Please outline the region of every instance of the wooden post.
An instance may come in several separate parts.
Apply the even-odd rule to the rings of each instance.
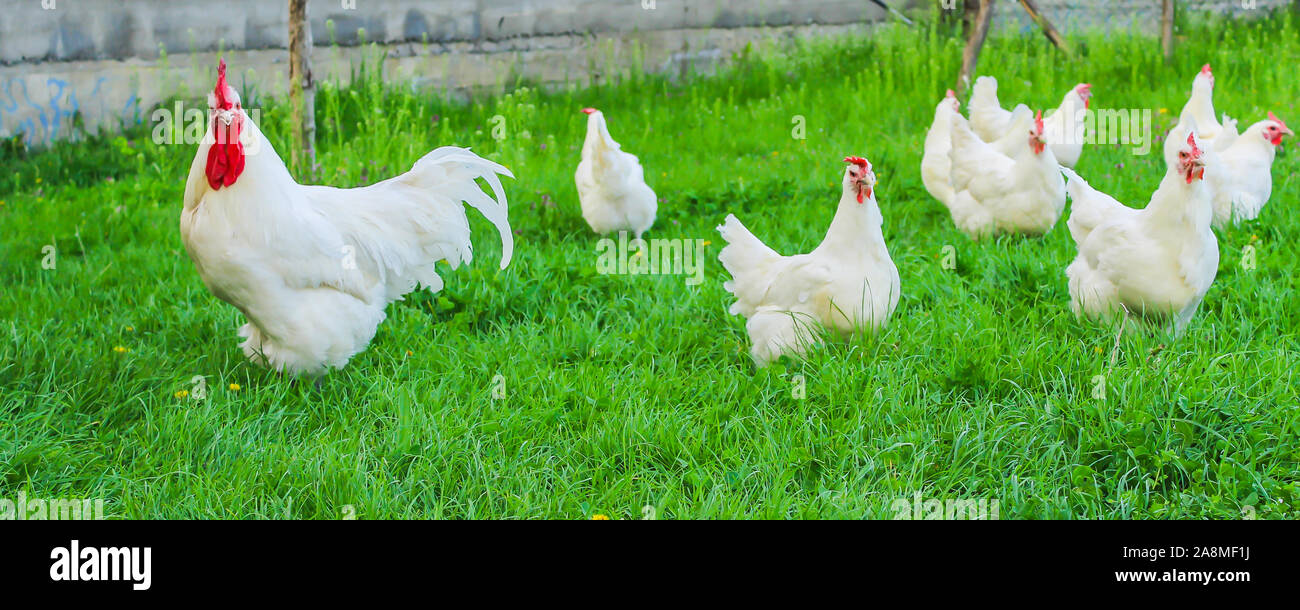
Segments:
[[[289,14],[290,96],[296,148],[295,163],[300,177],[312,177],[315,173],[315,126],[314,111],[315,85],[310,58],[313,44],[310,23],[307,16],[307,0],[289,0]]]
[[[973,26],[968,33],[967,42],[963,53],[961,70],[954,88],[959,98],[963,97],[968,87],[977,64],[979,55],[988,33],[993,13],[993,0],[979,0],[978,12],[975,17]]]
[[[1048,39],[1059,49],[1068,56],[1072,55],[1072,51],[1066,42],[1052,24],[1043,16],[1041,12],[1035,4],[1033,0],[1019,0],[1022,6],[1036,24],[1041,28]]]
[[[1161,28],[1161,39],[1164,58],[1166,64],[1172,64],[1174,57],[1174,49],[1173,28],[1175,9],[1175,0],[1163,0],[1162,5]]]

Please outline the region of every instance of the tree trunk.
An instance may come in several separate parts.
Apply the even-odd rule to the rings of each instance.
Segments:
[[[993,12],[993,0],[979,0],[979,7],[973,24],[968,34],[967,41],[963,54],[962,65],[955,88],[958,98],[964,96],[976,68],[979,55],[989,30]]]
[[[307,14],[307,0],[289,0],[289,14],[290,96],[296,148],[294,162],[300,176],[315,176],[315,133],[314,102],[316,89],[311,67],[312,34]]]
[[[1175,8],[1175,0],[1163,0],[1161,23],[1161,39],[1164,58],[1166,64],[1172,64],[1174,57],[1174,50],[1173,27]]]
[[[1021,5],[1030,16],[1033,21],[1042,29],[1045,35],[1054,45],[1068,56],[1073,54],[1071,50],[1066,42],[1052,24],[1048,21],[1035,4],[1033,0],[1019,0]]]

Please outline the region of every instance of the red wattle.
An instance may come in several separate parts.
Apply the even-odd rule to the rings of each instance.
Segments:
[[[218,122],[214,122],[214,136],[216,141],[209,150],[205,173],[210,187],[214,190],[218,190],[223,186],[232,186],[245,168],[245,158],[242,144],[240,140],[241,128],[241,119],[237,115],[230,125],[224,127]]]

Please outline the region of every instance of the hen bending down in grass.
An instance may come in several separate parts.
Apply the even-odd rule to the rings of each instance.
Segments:
[[[657,196],[645,182],[643,169],[637,157],[622,150],[621,145],[610,136],[603,112],[592,108],[585,108],[581,111],[588,116],[587,133],[581,153],[581,160],[575,173],[575,181],[583,217],[594,231],[602,235],[617,231],[631,231],[637,239],[654,224],[657,212]]]
[[[241,310],[248,322],[239,330],[245,355],[253,361],[289,373],[322,374],[330,367],[339,368],[368,345],[385,316],[386,305],[421,286],[440,291],[443,284],[434,267],[439,260],[455,267],[472,259],[469,223],[462,203],[472,205],[497,227],[503,243],[502,270],[510,263],[514,244],[507,217],[506,199],[497,174],[512,176],[507,169],[458,147],[440,147],[421,158],[408,173],[365,187],[345,189],[297,184],[264,135],[241,107],[238,94],[227,84],[222,61],[215,91],[209,97],[211,127],[198,149],[187,180],[180,226],[183,242],[203,282],[215,296]],[[481,177],[491,186],[496,198],[488,197],[474,181]]]
[[[863,328],[874,330],[884,326],[897,304],[900,293],[900,277],[883,239],[881,214],[874,193],[876,179],[869,162],[859,157],[849,157],[843,181],[843,194],[823,242],[809,254],[782,256],[755,237],[734,215],[729,215],[718,229],[727,243],[718,258],[733,278],[723,286],[737,298],[729,312],[747,317],[746,327],[752,343],[751,356],[761,368],[784,353],[802,355],[807,346],[817,341],[814,324],[824,325],[846,335]]]

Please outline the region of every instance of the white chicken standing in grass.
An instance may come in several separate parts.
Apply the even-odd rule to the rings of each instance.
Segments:
[[[1086,121],[1084,112],[1089,108],[1092,93],[1090,83],[1079,83],[1064,95],[1060,105],[1043,117],[1044,124],[1043,135],[1059,164],[1071,168],[1075,166],[1080,158],[1084,142]],[[1002,108],[997,95],[997,82],[994,77],[983,76],[976,79],[969,106],[971,128],[984,141],[993,142],[1002,138],[1010,131],[1013,113]]]
[[[848,157],[843,182],[843,194],[822,244],[806,255],[782,256],[759,240],[731,213],[718,229],[727,244],[718,255],[720,261],[733,278],[723,285],[737,300],[728,311],[744,316],[752,345],[750,353],[759,368],[784,354],[804,355],[806,348],[819,340],[814,325],[822,325],[848,335],[860,329],[874,330],[884,326],[897,305],[900,293],[899,273],[890,256],[882,234],[883,219],[875,197],[876,177],[869,162],[860,157]]]
[[[951,182],[955,193],[949,209],[955,225],[974,240],[1002,233],[1020,233],[1040,235],[1050,230],[1060,217],[1065,205],[1065,189],[1059,166],[1046,143],[1040,113],[1018,137],[1011,131],[1007,152],[998,148],[1003,145],[984,142],[973,132],[964,118],[959,114],[952,116]]]
[[[952,115],[959,113],[960,103],[953,90],[949,89],[945,97],[936,107],[933,120],[925,139],[921,164],[921,176],[923,184],[930,194],[946,206],[950,205],[954,195],[950,179],[951,163],[949,156],[951,148],[951,135]]]
[[[587,133],[581,154],[581,160],[574,175],[583,217],[594,231],[602,235],[617,231],[631,231],[637,239],[654,224],[657,211],[657,197],[645,182],[642,168],[637,157],[621,150],[621,146],[610,136],[603,113],[593,108],[585,108],[581,111],[588,115]]]
[[[947,95],[936,109],[935,117],[925,139],[921,167],[922,181],[928,192],[947,207],[951,208],[954,195],[951,179],[952,117],[959,114],[959,103],[952,90],[948,90]],[[1023,142],[1024,134],[1033,127],[1034,113],[1026,106],[1018,105],[1013,113],[1008,131],[1002,138],[990,143],[993,149],[1004,155],[1013,155]]]
[[[1216,276],[1219,258],[1218,242],[1211,228],[1212,215],[1211,194],[1203,178],[1213,167],[1213,161],[1190,128],[1178,127],[1179,137],[1186,137],[1181,146],[1170,147],[1165,154],[1168,170],[1147,206],[1142,209],[1129,208],[1091,186],[1071,170],[1062,169],[1069,178],[1067,186],[1073,205],[1067,225],[1077,246],[1077,257],[1067,269],[1071,307],[1076,314],[1096,319],[1120,314],[1159,323],[1173,322],[1175,334],[1181,334],[1194,315]]]
[[[1193,120],[1198,138],[1202,146],[1219,152],[1231,146],[1238,136],[1237,121],[1224,114],[1221,123],[1216,116],[1213,104],[1213,93],[1215,81],[1210,64],[1205,64],[1194,79],[1191,94],[1180,113],[1180,123]],[[1182,143],[1181,138],[1174,139],[1172,132],[1166,143],[1171,142],[1176,146]]]
[[[472,258],[469,225],[462,201],[476,208],[497,227],[503,243],[502,270],[510,263],[514,244],[507,218],[506,199],[497,174],[511,176],[509,170],[461,148],[443,147],[426,154],[407,173],[369,186],[347,189],[297,184],[264,135],[243,110],[237,93],[227,85],[223,60],[214,93],[209,96],[211,125],[198,149],[187,180],[180,223],[183,242],[203,282],[214,295],[241,310],[248,322],[239,330],[244,354],[252,361],[287,373],[323,374],[327,368],[340,368],[369,344],[385,314],[385,306],[421,285],[439,291],[443,284],[434,267],[439,260],[454,268]],[[491,186],[496,200],[482,192],[475,180],[481,178]]]
[[[1257,218],[1263,206],[1268,202],[1272,192],[1271,168],[1276,154],[1276,148],[1282,144],[1283,137],[1296,135],[1282,120],[1269,111],[1267,120],[1255,123],[1233,140],[1232,144],[1217,152],[1215,164],[1207,171],[1205,180],[1212,192],[1214,213],[1214,226],[1221,228],[1243,221]]]

